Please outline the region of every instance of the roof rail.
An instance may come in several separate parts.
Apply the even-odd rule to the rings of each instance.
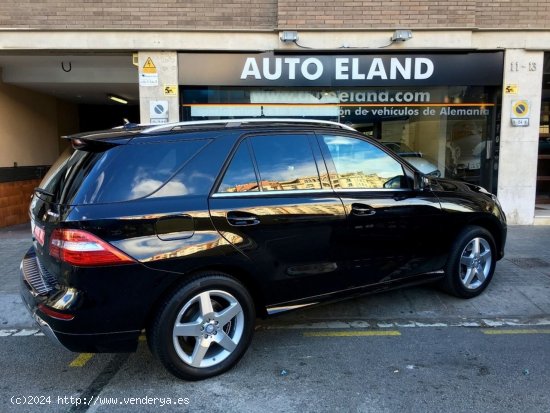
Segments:
[[[348,130],[355,131],[355,129],[347,125],[336,122],[312,119],[277,118],[247,118],[245,119],[206,120],[204,121],[190,121],[171,123],[146,127],[140,133],[149,133],[171,131],[179,127],[209,125],[220,125],[226,127],[238,127],[244,124],[259,123],[293,123],[319,125],[323,125],[336,127]]]

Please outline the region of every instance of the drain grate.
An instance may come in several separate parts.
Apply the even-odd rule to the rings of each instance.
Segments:
[[[531,268],[549,267],[550,265],[548,262],[542,259],[536,258],[508,258],[508,260],[522,269]]]

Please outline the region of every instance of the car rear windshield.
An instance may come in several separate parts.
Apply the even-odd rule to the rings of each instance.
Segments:
[[[47,174],[39,187],[43,190],[36,193],[41,197],[50,197],[52,202],[71,205],[95,204],[127,201],[150,196],[157,192],[162,192],[163,196],[179,196],[188,193],[182,185],[170,185],[169,191],[159,191],[176,173],[206,145],[210,140],[187,140],[157,143],[144,143],[115,146],[101,152],[69,149],[63,153]]]

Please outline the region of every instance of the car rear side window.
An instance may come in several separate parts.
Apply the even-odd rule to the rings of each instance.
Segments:
[[[104,152],[99,156],[95,154],[86,154],[74,168],[63,196],[64,203],[75,205],[86,204],[118,202],[132,200],[154,195],[158,191],[164,196],[180,196],[185,195],[189,192],[185,185],[177,182],[171,183],[170,179],[196,154],[210,141],[206,140],[184,140],[170,142],[135,144],[116,146]],[[168,190],[160,190],[168,185]]]
[[[321,183],[308,135],[266,135],[247,138],[241,142],[222,180],[218,192],[246,192],[321,189]],[[252,159],[256,161],[256,170]],[[253,159],[250,150],[252,150]]]
[[[248,144],[248,140],[244,140],[240,144],[227,169],[220,186],[217,192],[255,192],[259,191],[259,187],[256,175],[250,154]]]
[[[321,189],[321,183],[309,139],[307,135],[281,135],[277,136],[261,136],[250,138],[260,177],[260,183],[262,191],[301,190]]]

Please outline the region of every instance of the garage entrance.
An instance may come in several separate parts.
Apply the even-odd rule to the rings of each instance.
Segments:
[[[1,78],[0,83],[0,227],[18,224],[28,221],[28,201],[33,189],[67,144],[58,137],[65,135],[123,125],[125,118],[130,122],[139,122],[139,92],[137,67],[133,65],[132,54],[100,54],[70,55],[5,53],[0,55]]]

